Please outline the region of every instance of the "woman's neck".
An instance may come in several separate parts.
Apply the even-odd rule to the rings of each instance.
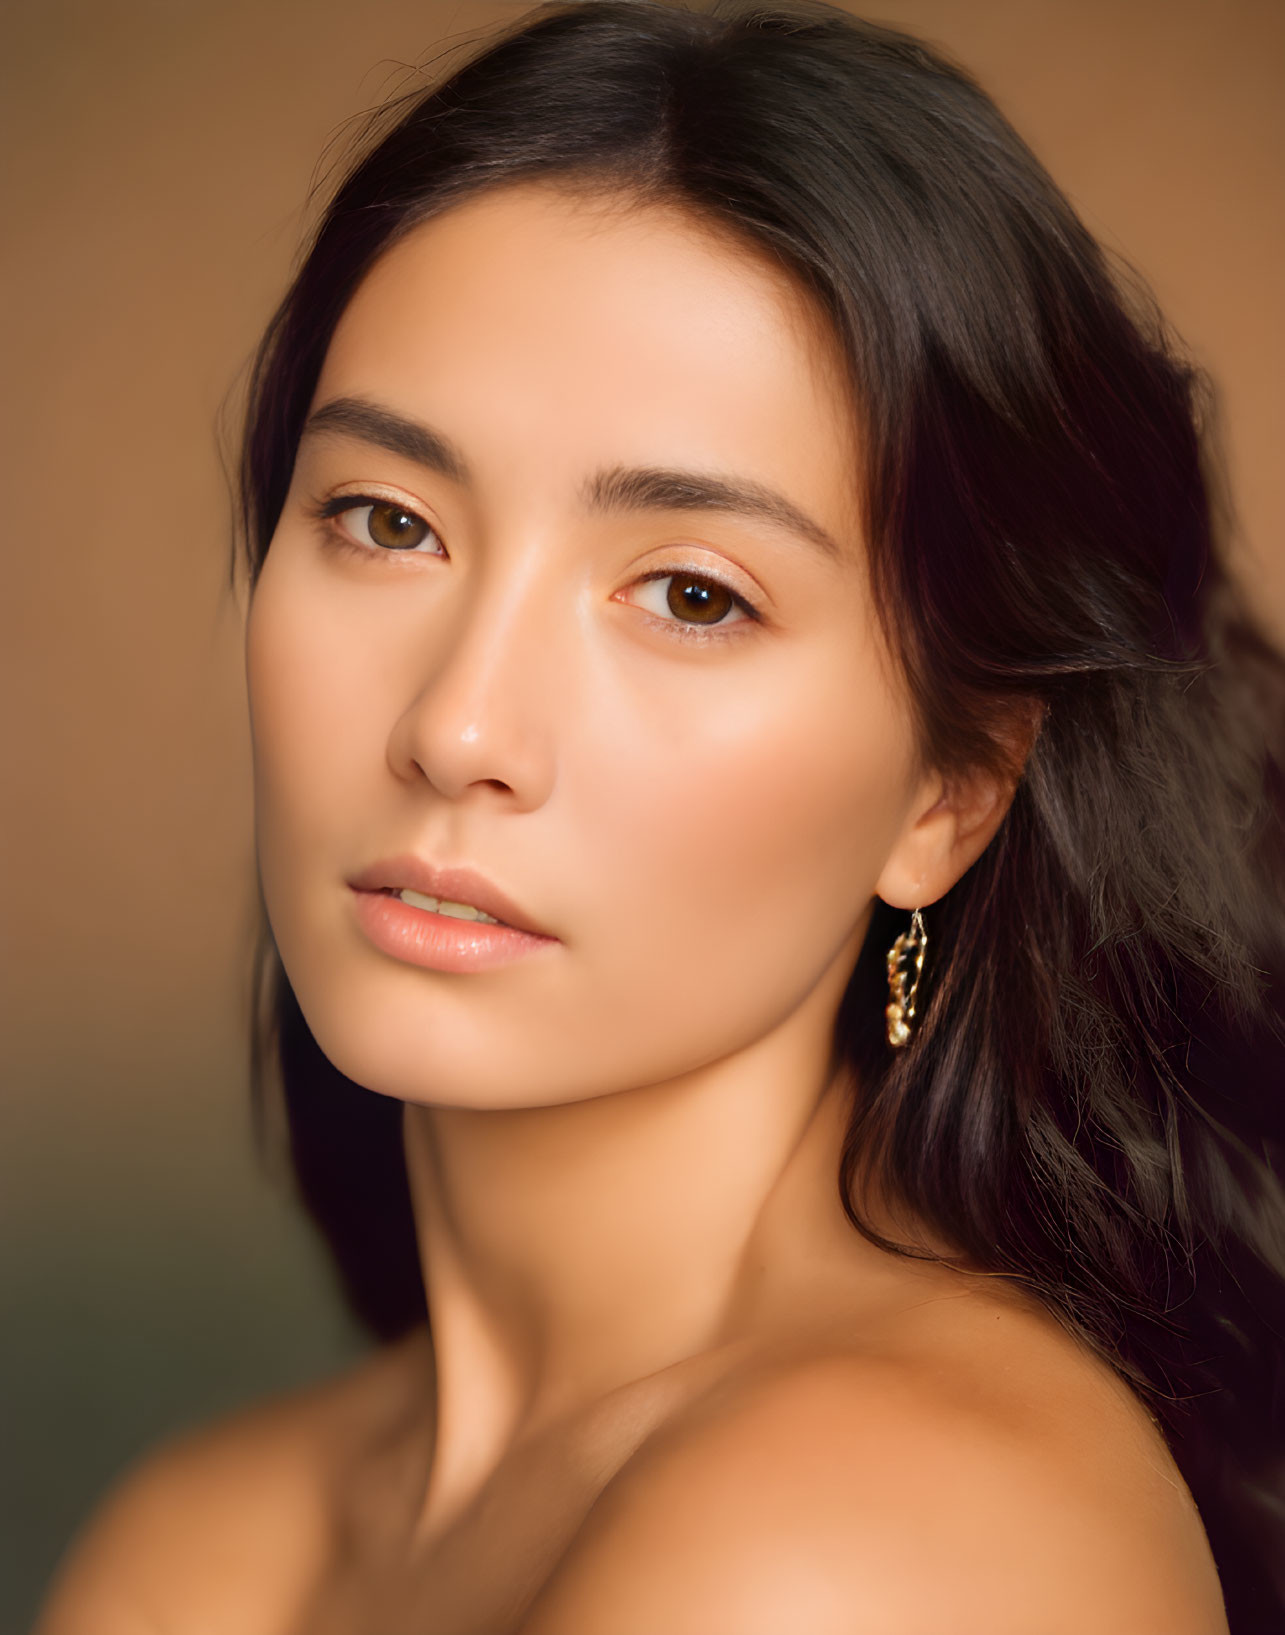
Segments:
[[[433,1335],[436,1433],[427,1512],[451,1510],[477,1490],[520,1434],[739,1336],[773,1287],[858,1242],[838,1204],[836,1183],[847,1096],[829,1049],[835,996],[818,990],[785,1023],[743,1051],[670,1082],[555,1106],[501,1111],[407,1106],[406,1149]]]

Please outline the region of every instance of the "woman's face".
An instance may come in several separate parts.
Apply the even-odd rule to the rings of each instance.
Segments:
[[[857,431],[831,339],[800,295],[773,265],[675,210],[612,208],[526,183],[475,197],[413,231],[377,263],[345,311],[327,355],[284,509],[251,603],[247,645],[261,874],[274,937],[307,1020],[326,1054],[356,1082],[413,1101],[479,1108],[557,1103],[669,1080],[750,1046],[784,1023],[826,982],[837,996],[856,956],[882,871],[919,791],[909,710],[881,652],[858,531]],[[351,882],[395,888],[373,865],[410,856],[431,867],[471,867],[497,887],[548,940],[505,937],[496,956],[479,941],[468,970],[431,951],[461,923]]]

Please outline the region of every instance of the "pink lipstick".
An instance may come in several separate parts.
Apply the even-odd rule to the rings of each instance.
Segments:
[[[376,863],[350,879],[358,924],[369,941],[381,951],[404,962],[442,971],[472,972],[497,968],[556,945],[559,939],[540,930],[522,908],[481,874],[465,866],[435,867],[409,854]],[[487,919],[467,918],[469,910],[480,911]]]

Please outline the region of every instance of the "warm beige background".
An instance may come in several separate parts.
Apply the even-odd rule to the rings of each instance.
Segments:
[[[333,1366],[356,1350],[307,1233],[250,1157],[245,1101],[243,992],[253,897],[250,804],[236,605],[225,589],[229,504],[215,449],[215,417],[285,279],[318,157],[343,120],[401,84],[398,68],[525,6],[379,0],[10,0],[0,27],[4,86],[6,413],[2,443],[7,739],[4,791],[6,1058],[0,1299],[5,1314],[3,1408],[10,1431],[0,1625],[18,1628],[65,1535],[123,1460],[171,1426]],[[869,15],[919,30],[979,74],[1100,233],[1147,274],[1179,330],[1221,386],[1233,481],[1244,524],[1239,555],[1275,625],[1285,631],[1285,465],[1277,450],[1285,375],[1280,269],[1285,260],[1285,5],[1267,0],[873,0]]]

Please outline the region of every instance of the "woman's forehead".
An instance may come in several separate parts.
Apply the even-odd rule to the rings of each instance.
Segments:
[[[415,228],[382,257],[357,290],[331,340],[316,401],[335,395],[398,396],[406,409],[481,416],[493,433],[585,433],[671,441],[716,460],[737,455],[773,466],[786,459],[821,487],[852,481],[855,417],[835,334],[785,270],[699,218],[669,205],[602,203],[547,186],[528,184],[496,189],[466,201]]]

